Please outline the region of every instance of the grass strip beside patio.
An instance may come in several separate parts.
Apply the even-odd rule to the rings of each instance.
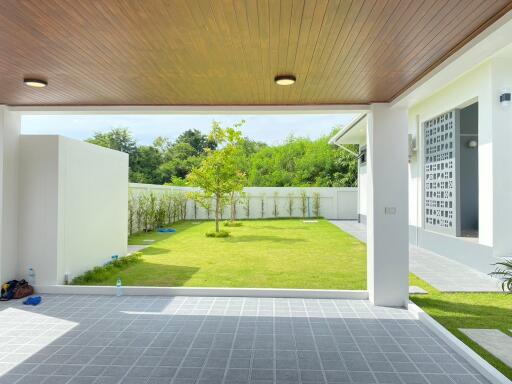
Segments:
[[[502,293],[444,293],[437,290],[416,276],[411,275],[411,285],[416,285],[426,290],[429,294],[423,295],[411,295],[411,300],[482,357],[512,381],[512,369],[477,344],[461,332],[458,328],[481,328],[498,329],[504,333],[512,336],[510,329],[512,329],[512,294]]]

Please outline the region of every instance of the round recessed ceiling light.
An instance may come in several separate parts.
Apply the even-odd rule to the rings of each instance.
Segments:
[[[295,83],[296,81],[296,77],[292,75],[279,75],[274,78],[275,83],[279,85],[291,85]]]
[[[25,78],[23,81],[24,84],[31,87],[40,88],[46,87],[48,85],[47,81],[40,79],[29,78]]]

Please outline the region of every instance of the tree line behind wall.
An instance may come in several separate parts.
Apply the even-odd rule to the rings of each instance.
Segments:
[[[283,144],[272,146],[246,138],[243,143],[243,148],[239,161],[244,172],[247,176],[248,186],[297,187],[304,186],[339,187],[354,187],[357,183],[357,159],[346,151],[328,144],[328,140],[338,129],[334,129],[332,134],[315,140],[305,138],[289,137]],[[105,133],[96,133],[86,141],[94,144],[124,152],[129,154],[130,182],[156,184],[184,185],[186,176],[201,163],[205,156],[205,148],[215,149],[216,144],[198,130],[186,130],[174,141],[164,137],[157,137],[151,145],[139,145],[128,128],[114,128]],[[357,146],[349,146],[351,150],[357,152]]]

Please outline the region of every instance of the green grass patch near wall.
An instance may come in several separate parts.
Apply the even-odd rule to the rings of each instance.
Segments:
[[[112,276],[116,276],[115,278],[119,277],[120,272],[128,268],[129,267],[142,262],[142,254],[138,252],[131,255],[125,256],[111,262],[103,266],[98,266],[88,271],[81,275],[76,277],[71,281],[71,285],[86,285],[95,284],[97,282],[112,278]]]
[[[137,234],[130,237],[129,244],[148,244],[143,240],[153,240],[150,246],[142,251],[142,261],[119,272],[95,281],[87,281],[88,285],[114,285],[119,274],[124,285],[143,286],[233,287],[271,288],[346,289],[366,289],[366,245],[342,231],[326,220],[320,220],[316,223],[305,223],[300,219],[284,219],[282,220],[252,220],[244,221],[242,226],[229,228],[229,238],[209,238],[204,235],[215,230],[213,221],[194,222],[188,221],[172,225],[178,232],[171,234],[154,232]]]

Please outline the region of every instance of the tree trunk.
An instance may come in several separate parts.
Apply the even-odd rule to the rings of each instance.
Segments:
[[[215,208],[215,225],[216,231],[218,234],[219,230],[219,222],[220,204],[220,199],[218,195],[216,195]]]

